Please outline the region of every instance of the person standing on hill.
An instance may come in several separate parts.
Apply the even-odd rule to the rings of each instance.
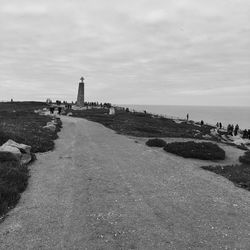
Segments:
[[[234,136],[237,136],[239,128],[239,125],[237,123],[234,130]]]
[[[187,122],[189,119],[189,113],[187,113],[186,118],[187,116]]]
[[[63,108],[59,106],[58,109],[58,113],[60,116],[62,109]]]
[[[51,106],[49,109],[50,109],[50,114],[53,114],[54,112],[54,107]]]

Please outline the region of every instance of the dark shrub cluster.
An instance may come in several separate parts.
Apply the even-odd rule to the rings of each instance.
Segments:
[[[233,182],[236,186],[243,188],[250,191],[250,151],[246,151],[244,155],[239,157],[239,161],[243,164],[238,165],[224,166],[203,166],[202,168],[209,171],[213,172],[222,176]]]
[[[146,143],[147,146],[154,147],[164,147],[166,146],[166,142],[165,141],[161,139],[156,138],[154,139],[149,139]]]
[[[205,142],[197,143],[193,141],[190,141],[186,142],[176,142],[167,144],[164,148],[165,151],[176,154],[185,158],[195,158],[205,160],[224,160],[225,158],[225,151],[222,149],[216,144],[208,142]]]
[[[250,166],[246,164],[242,164],[240,165],[218,166],[205,166],[201,167],[205,170],[207,170],[213,172],[222,176],[226,178],[232,182],[237,186],[245,189],[250,191]]]
[[[1,216],[5,213],[11,208],[15,206],[20,198],[20,193],[24,191],[27,186],[28,182],[29,175],[29,171],[27,166],[20,166],[18,162],[16,161],[7,161],[3,162],[0,162],[0,216]]]
[[[250,165],[250,151],[246,151],[244,155],[239,157],[239,161],[242,163]]]

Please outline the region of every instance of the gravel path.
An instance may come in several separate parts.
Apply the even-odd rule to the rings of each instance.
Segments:
[[[38,155],[38,159],[31,167],[31,176],[29,186],[17,207],[9,213],[9,217],[0,225],[0,249],[15,249],[20,250],[27,249],[145,249],[250,249],[250,192],[235,187],[232,183],[221,177],[209,172],[200,169],[201,161],[188,160],[154,149],[146,147],[143,143],[135,143],[134,139],[119,135],[99,124],[81,119],[66,117],[62,117],[64,127],[56,144],[56,149],[52,152]],[[203,165],[209,165],[206,161]]]

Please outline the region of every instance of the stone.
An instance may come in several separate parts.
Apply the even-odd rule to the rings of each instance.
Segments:
[[[109,110],[109,115],[115,115],[115,108],[113,107],[112,106]]]
[[[73,115],[70,111],[67,115],[68,116],[72,116]]]
[[[8,152],[15,156],[18,160],[21,160],[22,154],[20,150],[18,148],[10,146],[3,144],[0,148],[0,152]]]
[[[32,147],[24,144],[22,144],[16,143],[16,142],[10,139],[11,140],[9,140],[4,144],[2,145],[14,147],[20,150],[22,154],[23,153],[30,154],[31,148]]]
[[[57,127],[53,124],[50,124],[45,126],[42,128],[48,129],[53,132],[55,132],[56,128]]]
[[[21,165],[29,163],[32,159],[30,151],[31,151],[31,146],[30,146],[23,144],[16,143],[16,142],[12,140],[8,140],[7,142],[3,144],[0,148],[0,160],[10,160],[8,161],[14,160],[20,162]]]
[[[28,164],[32,159],[31,154],[22,154],[21,161],[21,165]]]

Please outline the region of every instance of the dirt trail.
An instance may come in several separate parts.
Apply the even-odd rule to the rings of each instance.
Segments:
[[[56,143],[56,148],[53,152],[38,155],[38,160],[31,167],[31,176],[29,186],[17,207],[10,212],[9,216],[0,226],[0,249],[11,249],[135,249],[250,249],[250,192],[237,188],[227,180],[215,174],[199,169],[201,162],[189,160],[146,147],[141,143],[135,143],[134,140],[117,134],[99,124],[77,118],[63,117],[63,129]]]

